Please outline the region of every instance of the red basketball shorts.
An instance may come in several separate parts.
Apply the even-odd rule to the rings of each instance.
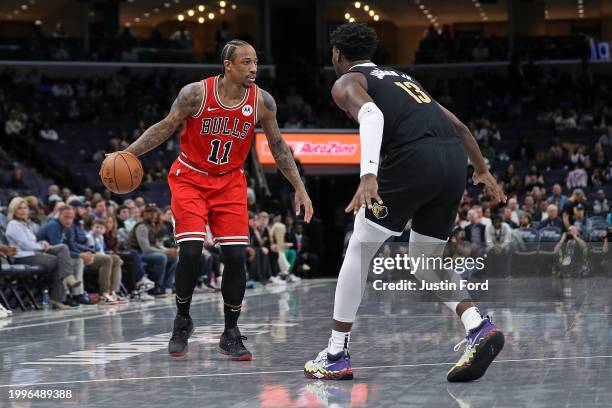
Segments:
[[[246,190],[247,186],[246,178],[242,169],[236,169],[220,175],[212,175],[196,168],[178,158],[171,167],[168,177],[168,181],[171,193],[171,208],[174,220],[175,238],[177,243],[189,240],[199,240],[203,241],[206,235],[206,226],[208,223],[215,243],[222,245],[245,245],[249,244],[248,229],[248,215]]]

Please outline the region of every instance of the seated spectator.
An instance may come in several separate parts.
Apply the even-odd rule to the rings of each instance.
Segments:
[[[119,295],[120,286],[122,273],[121,268],[123,262],[119,256],[111,253],[107,253],[104,235],[106,231],[106,224],[104,220],[100,219],[95,219],[93,223],[91,230],[87,232],[88,244],[95,256],[98,255],[111,258],[111,266],[108,270],[105,268],[99,270],[99,287],[101,299],[101,303],[108,305],[127,302],[127,299]]]
[[[520,217],[519,222],[519,228],[523,229],[532,228],[532,218],[530,214],[529,213],[525,213]]]
[[[7,184],[9,188],[16,189],[24,189],[27,187],[23,176],[23,170],[18,168],[13,171]]]
[[[605,195],[605,192],[601,189],[596,192],[596,195],[591,206],[591,211],[592,215],[596,216],[605,215],[610,211],[610,206],[608,201]]]
[[[552,194],[547,198],[547,201],[552,204],[556,204],[558,208],[563,208],[565,205],[567,201],[567,196],[563,195],[562,193],[562,189],[561,185],[557,183],[553,186],[552,190]]]
[[[79,305],[65,299],[66,291],[64,285],[71,289],[82,283],[77,280],[73,274],[68,247],[62,244],[52,245],[47,241],[38,240],[28,224],[29,216],[29,208],[26,201],[20,197],[15,197],[9,204],[7,217],[9,221],[6,232],[6,237],[10,246],[17,248],[17,252],[15,256],[15,262],[21,264],[40,265],[52,274],[53,278],[50,293],[50,302],[53,308],[63,310],[68,305],[72,306]]]
[[[539,229],[550,227],[554,227],[558,228],[562,231],[564,229],[563,222],[559,214],[558,207],[553,204],[549,204],[547,208],[547,216],[544,220],[539,223],[538,228]]]
[[[612,123],[609,123],[607,127],[607,132],[601,135],[598,141],[598,145],[599,144],[605,149],[612,149]]]
[[[492,219],[492,225],[486,227],[485,231],[487,251],[488,254],[487,265],[490,270],[502,272],[502,276],[510,276],[510,265],[511,257],[510,255],[512,239],[512,232],[510,226],[507,224],[502,222],[502,218],[496,214]]]
[[[25,128],[25,124],[23,122],[19,117],[17,110],[11,110],[9,114],[8,119],[5,123],[5,131],[6,135],[11,136],[16,136],[20,135]]]
[[[164,248],[158,245],[156,238],[156,230],[160,221],[160,211],[155,205],[150,205],[145,208],[142,220],[135,225],[128,238],[128,248],[138,251],[141,255],[142,260],[149,266],[150,274],[153,275],[155,283],[154,295],[165,295],[166,291],[172,291],[173,286],[178,254],[176,248]]]
[[[586,216],[585,217],[586,208],[584,204],[580,203],[573,207],[573,225],[577,227],[581,230],[585,230]]]
[[[249,215],[249,245],[247,248],[247,263],[249,278],[262,284],[266,284],[270,278],[271,274],[271,269],[268,249],[265,245],[266,241],[260,232],[258,216],[250,212]]]
[[[176,42],[180,48],[185,49],[192,49],[192,41],[191,36],[189,32],[185,27],[181,25],[176,32],[175,32],[170,36],[170,40]]]
[[[557,130],[574,129],[577,127],[577,117],[576,113],[572,110],[567,108],[565,108],[555,116],[555,126]]]
[[[51,218],[44,224],[40,228],[37,233],[37,239],[47,241],[52,245],[65,244],[68,248],[70,255],[74,275],[80,282],[83,282],[85,264],[89,265],[93,260],[93,256],[88,251],[86,239],[84,240],[77,238],[79,231],[74,223],[75,213],[72,207],[64,205],[57,210],[57,217]],[[71,289],[71,298],[78,303],[83,304],[91,304],[84,296],[84,290],[83,283]]]
[[[512,218],[512,210],[507,206],[506,205],[503,209],[502,214],[502,222],[503,222],[507,224],[513,229],[518,228],[518,224],[513,221]]]
[[[145,291],[154,288],[154,283],[146,277],[144,266],[139,254],[134,251],[124,251],[120,252],[120,242],[118,238],[118,233],[114,216],[110,216],[105,219],[106,231],[104,235],[104,240],[106,248],[106,252],[110,254],[118,255],[124,263],[122,276],[122,280],[132,299],[142,301],[148,301],[154,299]]]
[[[317,254],[313,253],[310,246],[310,240],[308,236],[304,234],[304,227],[302,223],[297,223],[295,227],[294,238],[295,236],[295,246],[297,253],[297,270],[300,275],[305,277],[314,276],[318,273],[319,258]]]
[[[481,220],[477,210],[475,209],[470,209],[468,212],[468,218],[469,224],[464,229],[465,233],[464,237],[465,241],[471,243],[471,251],[475,254],[479,254],[483,252],[486,241],[486,236],[485,234],[486,226],[481,223]]]
[[[583,168],[581,163],[577,163],[574,167],[568,174],[566,180],[566,185],[568,189],[579,188],[586,188],[588,184],[588,174],[584,168]]]
[[[107,216],[107,206],[106,201],[100,198],[93,201],[92,200],[92,205],[93,211],[89,214],[91,215],[96,219],[101,219]]]
[[[51,127],[48,122],[45,122],[45,123],[39,132],[39,135],[43,140],[56,142],[59,140],[59,136],[57,132],[52,128]]]
[[[168,176],[168,172],[166,168],[162,164],[161,160],[155,160],[154,164],[148,173],[146,178],[148,182],[159,180],[166,180]]]
[[[524,186],[525,190],[530,191],[536,186],[540,187],[544,187],[544,179],[535,165],[531,165],[524,178]]]

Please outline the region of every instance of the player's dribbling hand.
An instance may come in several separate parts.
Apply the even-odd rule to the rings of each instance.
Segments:
[[[373,174],[365,174],[361,179],[359,186],[353,198],[345,210],[346,214],[352,211],[355,215],[359,210],[361,208],[372,208],[372,198],[379,204],[383,204],[383,201],[378,193],[378,186],[376,176]]]
[[[499,185],[497,181],[489,171],[482,173],[474,173],[472,177],[473,183],[475,186],[482,182],[485,186],[485,191],[493,197],[494,203],[495,205],[501,202],[506,203],[507,198],[503,190]]]
[[[295,207],[296,215],[299,215],[301,206],[304,206],[304,219],[306,223],[309,223],[312,217],[313,213],[313,208],[311,200],[305,190],[296,191],[295,198]]]

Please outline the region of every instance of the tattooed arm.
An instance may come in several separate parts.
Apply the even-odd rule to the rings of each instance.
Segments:
[[[259,118],[267,138],[269,147],[272,154],[278,167],[282,173],[289,181],[296,191],[295,198],[296,214],[299,214],[301,205],[305,207],[304,217],[305,221],[309,222],[312,216],[313,211],[312,204],[301,179],[292,153],[280,132],[276,118],[276,104],[273,97],[267,92],[260,88],[261,96],[258,101],[257,111],[260,112]]]
[[[201,106],[203,95],[202,83],[198,82],[189,84],[182,88],[174,102],[169,113],[164,119],[148,128],[142,135],[125,150],[137,156],[144,154],[152,150],[170,138],[189,115],[196,114]]]

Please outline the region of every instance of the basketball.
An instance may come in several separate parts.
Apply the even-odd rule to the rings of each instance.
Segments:
[[[103,162],[99,174],[102,182],[107,189],[116,194],[126,194],[136,189],[141,183],[143,176],[143,167],[141,162],[136,156],[128,152],[122,151],[112,153],[107,156]]]

